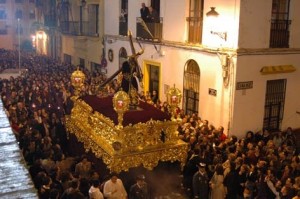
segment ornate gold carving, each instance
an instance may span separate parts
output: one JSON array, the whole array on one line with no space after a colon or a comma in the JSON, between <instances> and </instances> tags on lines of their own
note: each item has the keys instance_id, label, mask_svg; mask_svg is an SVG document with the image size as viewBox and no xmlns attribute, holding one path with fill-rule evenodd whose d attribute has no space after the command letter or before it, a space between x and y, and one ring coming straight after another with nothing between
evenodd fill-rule
<instances>
[{"instance_id":1,"label":"ornate gold carving","mask_svg":"<svg viewBox=\"0 0 300 199\"><path fill-rule=\"evenodd\" d=\"M119 91L114 95L113 100L113 106L115 111L117 112L118 116L118 123L117 128L119 129L123 128L122 121L123 123L123 116L125 112L129 109L129 101L130 101L129 97L127 93L123 91Z\"/></svg>"},{"instance_id":2,"label":"ornate gold carving","mask_svg":"<svg viewBox=\"0 0 300 199\"><path fill-rule=\"evenodd\" d=\"M85 78L85 74L77 68L77 70L72 73L71 77L71 81L72 85L75 89L75 93L74 91L75 96L78 96L80 92L82 87L84 84Z\"/></svg>"},{"instance_id":3,"label":"ornate gold carving","mask_svg":"<svg viewBox=\"0 0 300 199\"><path fill-rule=\"evenodd\" d=\"M167 93L167 100L170 105L171 108L172 118L170 119L175 120L176 120L175 115L176 115L175 110L176 112L176 109L181 102L181 98L182 96L181 92L177 87L176 89L175 85L174 83L174 87L169 89Z\"/></svg>"},{"instance_id":4,"label":"ornate gold carving","mask_svg":"<svg viewBox=\"0 0 300 199\"><path fill-rule=\"evenodd\" d=\"M188 144L178 139L177 130L178 123L175 121L157 121L151 120L145 123L141 123L126 126L121 129L116 126L110 119L97 112L93 112L91 107L82 100L79 99L75 100L71 115L66 117L66 126L68 131L75 134L79 141L84 143L84 147L86 151L92 150L96 157L101 158L110 170L117 172L126 171L130 168L141 166L151 170L157 165L159 161L180 161L182 169L186 161L188 148Z\"/></svg>"}]
</instances>

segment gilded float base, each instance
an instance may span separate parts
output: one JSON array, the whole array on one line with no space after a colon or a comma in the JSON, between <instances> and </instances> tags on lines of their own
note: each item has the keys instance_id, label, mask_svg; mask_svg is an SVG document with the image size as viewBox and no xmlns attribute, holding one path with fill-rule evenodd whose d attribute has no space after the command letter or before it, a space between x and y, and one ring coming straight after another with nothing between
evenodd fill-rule
<instances>
[{"instance_id":1,"label":"gilded float base","mask_svg":"<svg viewBox=\"0 0 300 199\"><path fill-rule=\"evenodd\" d=\"M149 120L148 122L125 126L121 129L109 118L96 111L93 111L91 107L81 99L74 99L74 106L71 115L66 117L66 125L68 132L75 134L78 140L84 144L85 151L94 153L97 158L101 158L111 172L116 172L127 171L131 168L142 166L147 169L151 170L158 165L159 161L169 161L171 162L180 161L182 169L186 161L188 148L188 144L179 139L176 131L178 124L173 121L159 121Z\"/></svg>"}]
</instances>

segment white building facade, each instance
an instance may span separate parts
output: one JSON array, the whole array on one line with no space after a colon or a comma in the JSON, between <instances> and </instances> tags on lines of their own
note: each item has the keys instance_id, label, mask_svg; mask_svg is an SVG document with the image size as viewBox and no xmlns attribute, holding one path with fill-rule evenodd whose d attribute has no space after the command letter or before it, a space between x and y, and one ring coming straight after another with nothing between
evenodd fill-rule
<instances>
[{"instance_id":1,"label":"white building facade","mask_svg":"<svg viewBox=\"0 0 300 199\"><path fill-rule=\"evenodd\" d=\"M108 76L117 71L127 55L132 55L130 44L126 35L127 30L131 30L134 40L134 45L137 51L144 49L144 53L138 58L139 63L144 74L143 85L145 91L158 90L160 101L166 101L166 92L173 84L183 92L182 108L189 114L195 113L215 126L223 126L228 134L243 137L247 131L257 131L265 128L273 131L284 130L288 127L300 128L300 70L300 15L297 10L300 6L300 1L294 0L217 0L213 1L205 0L162 0L158 1L134 0L104 0L104 50L108 59L107 72ZM152 35L147 35L140 21L140 9L143 2L148 6L155 7L161 20L155 23L145 22ZM219 15L213 19L207 15L212 6Z\"/></svg>"}]
</instances>

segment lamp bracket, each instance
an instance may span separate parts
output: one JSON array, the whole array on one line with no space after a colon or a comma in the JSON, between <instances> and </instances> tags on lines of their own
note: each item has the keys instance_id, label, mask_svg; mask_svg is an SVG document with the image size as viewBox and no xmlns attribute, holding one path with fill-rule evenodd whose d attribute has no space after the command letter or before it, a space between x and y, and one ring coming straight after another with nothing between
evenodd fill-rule
<instances>
[{"instance_id":1,"label":"lamp bracket","mask_svg":"<svg viewBox=\"0 0 300 199\"><path fill-rule=\"evenodd\" d=\"M210 33L214 35L216 35L220 37L220 38L225 40L226 42L227 40L227 32L219 32L211 31Z\"/></svg>"}]
</instances>

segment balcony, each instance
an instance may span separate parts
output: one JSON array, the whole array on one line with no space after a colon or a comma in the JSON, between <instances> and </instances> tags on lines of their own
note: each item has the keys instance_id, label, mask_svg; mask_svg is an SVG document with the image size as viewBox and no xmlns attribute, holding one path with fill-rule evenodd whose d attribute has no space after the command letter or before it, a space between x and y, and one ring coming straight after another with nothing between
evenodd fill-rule
<instances>
[{"instance_id":1,"label":"balcony","mask_svg":"<svg viewBox=\"0 0 300 199\"><path fill-rule=\"evenodd\" d=\"M64 21L60 23L60 29L63 34L66 34L76 36L85 36L98 37L99 35L96 24L85 21L81 22L81 23L78 21Z\"/></svg>"},{"instance_id":2,"label":"balcony","mask_svg":"<svg viewBox=\"0 0 300 199\"><path fill-rule=\"evenodd\" d=\"M145 23L140 19L142 18L137 18L137 22L136 26L137 30L136 32L137 38L159 42L162 40L162 35L163 27L162 18L160 18L160 22L158 23Z\"/></svg>"},{"instance_id":3,"label":"balcony","mask_svg":"<svg viewBox=\"0 0 300 199\"><path fill-rule=\"evenodd\" d=\"M270 43L270 48L289 48L289 37L290 33L289 29L291 22L291 20L272 20L271 23Z\"/></svg>"}]
</instances>

